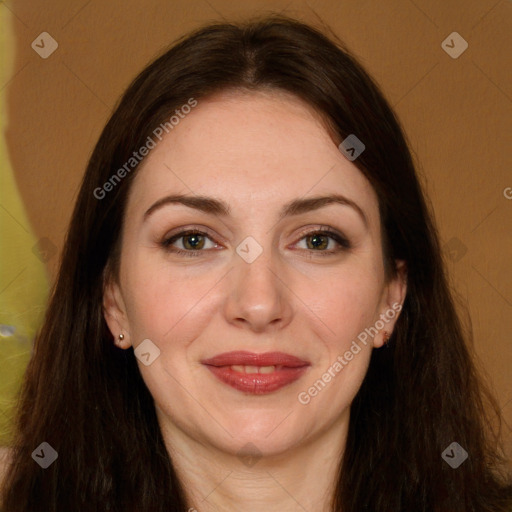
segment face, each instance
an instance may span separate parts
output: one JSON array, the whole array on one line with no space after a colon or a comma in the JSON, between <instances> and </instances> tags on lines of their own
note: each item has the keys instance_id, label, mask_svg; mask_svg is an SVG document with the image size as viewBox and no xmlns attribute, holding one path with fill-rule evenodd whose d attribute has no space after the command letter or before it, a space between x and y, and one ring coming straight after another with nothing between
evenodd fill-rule
<instances>
[{"instance_id":1,"label":"face","mask_svg":"<svg viewBox=\"0 0 512 512\"><path fill-rule=\"evenodd\" d=\"M391 334L406 292L403 275L385 283L377 196L363 174L338 149L315 112L294 96L276 93L224 93L200 102L147 156L132 184L123 227L119 282L110 281L104 295L105 316L114 338L123 333L122 348L134 347L140 372L155 401L161 427L168 436L185 437L234 455L247 443L253 443L262 454L275 454L293 449L325 433L347 425L351 403L365 377L372 349L382 346L384 329Z\"/></svg>"}]
</instances>

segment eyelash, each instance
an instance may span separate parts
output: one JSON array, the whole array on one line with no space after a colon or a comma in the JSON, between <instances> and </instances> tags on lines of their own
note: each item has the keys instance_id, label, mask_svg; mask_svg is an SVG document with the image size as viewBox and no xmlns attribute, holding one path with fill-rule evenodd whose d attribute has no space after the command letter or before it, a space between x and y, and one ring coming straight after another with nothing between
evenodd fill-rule
<instances>
[{"instance_id":1,"label":"eyelash","mask_svg":"<svg viewBox=\"0 0 512 512\"><path fill-rule=\"evenodd\" d=\"M301 232L299 240L300 241L308 236L319 235L323 235L334 240L342 248L326 251L318 251L311 249L303 249L301 250L306 251L311 254L310 258L315 257L310 253L315 253L319 256L324 257L334 255L342 251L350 249L352 247L349 241L338 233L323 225L320 229ZM206 250L183 250L172 247L172 244L176 241L189 235L195 235L205 236L212 241L215 241L206 233L197 229L188 229L178 233L169 238L163 240L160 244L166 250L173 253L190 257L196 257Z\"/></svg>"}]
</instances>

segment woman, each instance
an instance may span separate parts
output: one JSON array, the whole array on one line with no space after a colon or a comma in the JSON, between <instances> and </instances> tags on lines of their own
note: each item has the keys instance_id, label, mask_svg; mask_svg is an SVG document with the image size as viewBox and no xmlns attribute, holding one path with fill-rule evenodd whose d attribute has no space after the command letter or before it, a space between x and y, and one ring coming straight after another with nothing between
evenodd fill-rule
<instances>
[{"instance_id":1,"label":"woman","mask_svg":"<svg viewBox=\"0 0 512 512\"><path fill-rule=\"evenodd\" d=\"M489 404L497 414L496 404L477 377L445 278L439 243L400 125L376 85L349 53L312 28L284 17L270 17L250 23L211 25L184 38L142 72L126 92L100 137L88 166L69 229L59 276L24 382L11 464L5 481L3 512L88 510L122 511L298 510L367 511L512 511L512 488L490 425Z\"/></svg>"}]
</instances>

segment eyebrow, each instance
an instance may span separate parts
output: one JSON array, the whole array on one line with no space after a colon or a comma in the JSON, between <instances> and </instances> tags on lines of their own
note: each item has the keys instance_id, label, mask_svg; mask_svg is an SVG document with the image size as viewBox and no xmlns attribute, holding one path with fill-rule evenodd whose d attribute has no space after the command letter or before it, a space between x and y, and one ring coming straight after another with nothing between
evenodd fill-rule
<instances>
[{"instance_id":1,"label":"eyebrow","mask_svg":"<svg viewBox=\"0 0 512 512\"><path fill-rule=\"evenodd\" d=\"M177 194L164 197L155 202L144 214L144 220L159 209L167 205L180 204L190 208L198 210L208 214L226 217L231 214L231 210L228 204L221 200L213 197L195 195L195 196ZM307 198L301 198L293 200L283 206L279 214L279 221L288 216L298 215L319 209L331 204L338 204L350 207L356 211L362 219L366 227L368 227L368 220L364 212L358 204L352 200L340 194L331 194L326 196L319 196Z\"/></svg>"}]
</instances>

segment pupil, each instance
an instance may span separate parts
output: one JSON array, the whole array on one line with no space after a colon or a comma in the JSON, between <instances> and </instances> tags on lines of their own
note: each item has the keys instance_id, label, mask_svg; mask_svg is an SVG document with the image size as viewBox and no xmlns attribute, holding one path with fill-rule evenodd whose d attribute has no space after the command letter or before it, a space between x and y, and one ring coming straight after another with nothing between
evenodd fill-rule
<instances>
[{"instance_id":1,"label":"pupil","mask_svg":"<svg viewBox=\"0 0 512 512\"><path fill-rule=\"evenodd\" d=\"M325 237L322 235L312 235L312 243L313 247L317 248L320 246L325 246ZM324 239L324 241L320 240L323 239ZM316 243L315 241L316 239Z\"/></svg>"},{"instance_id":2,"label":"pupil","mask_svg":"<svg viewBox=\"0 0 512 512\"><path fill-rule=\"evenodd\" d=\"M184 245L188 245L192 247L192 249L197 249L201 244L201 235L193 234L194 235L189 235L185 238L186 244Z\"/></svg>"}]
</instances>

